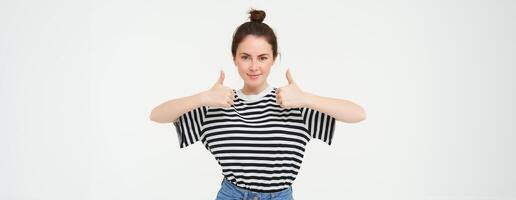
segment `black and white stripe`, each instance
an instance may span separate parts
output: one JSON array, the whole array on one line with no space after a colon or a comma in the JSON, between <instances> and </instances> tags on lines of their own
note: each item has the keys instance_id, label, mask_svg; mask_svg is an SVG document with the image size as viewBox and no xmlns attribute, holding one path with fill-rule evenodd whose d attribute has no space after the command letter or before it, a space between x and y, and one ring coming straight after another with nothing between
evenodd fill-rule
<instances>
[{"instance_id":1,"label":"black and white stripe","mask_svg":"<svg viewBox=\"0 0 516 200\"><path fill-rule=\"evenodd\" d=\"M222 174L229 180L240 187L259 192L275 192L286 188L293 183L300 169L306 145L313 138L318 139L330 145L332 140L335 127L335 118L326 114L310 108L292 108L288 109L282 108L276 103L275 87L261 98L255 101L248 101L236 96L235 104L231 108L201 106L182 115L174 122L181 149L201 140L205 147L211 152L222 167Z\"/></svg>"}]
</instances>

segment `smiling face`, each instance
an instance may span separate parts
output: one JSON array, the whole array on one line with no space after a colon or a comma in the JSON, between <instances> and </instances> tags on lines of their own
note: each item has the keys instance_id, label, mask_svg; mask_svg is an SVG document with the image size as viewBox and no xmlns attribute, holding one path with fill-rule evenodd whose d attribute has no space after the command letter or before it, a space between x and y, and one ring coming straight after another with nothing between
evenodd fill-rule
<instances>
[{"instance_id":1,"label":"smiling face","mask_svg":"<svg viewBox=\"0 0 516 200\"><path fill-rule=\"evenodd\" d=\"M240 76L244 82L244 89L247 91L260 91L267 86L267 78L269 74L270 69L274 62L272 47L267 41L264 37L258 37L254 35L247 35L241 42L238 46L234 60L234 62L238 70Z\"/></svg>"}]
</instances>

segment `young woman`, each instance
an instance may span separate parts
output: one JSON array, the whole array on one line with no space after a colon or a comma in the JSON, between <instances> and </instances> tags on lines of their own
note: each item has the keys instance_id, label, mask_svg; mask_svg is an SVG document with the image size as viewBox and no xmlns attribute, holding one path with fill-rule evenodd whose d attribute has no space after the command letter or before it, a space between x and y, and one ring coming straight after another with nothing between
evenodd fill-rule
<instances>
[{"instance_id":1,"label":"young woman","mask_svg":"<svg viewBox=\"0 0 516 200\"><path fill-rule=\"evenodd\" d=\"M181 149L200 140L208 151L212 153L222 168L223 180L217 196L217 200L236 199L269 199L288 200L293 199L291 186L300 168L306 144L312 139L318 139L330 145L334 134L335 121L354 123L364 120L366 115L362 107L348 100L325 97L301 90L287 69L286 76L289 85L281 87L274 87L267 82L267 78L278 53L276 36L272 29L263 22L265 15L264 11L251 9L250 13L250 21L239 26L233 35L232 48L233 60L244 83L241 89L235 90L223 85L224 75L222 70L218 81L208 90L189 96L166 101L152 110L150 120L161 123L174 123Z\"/></svg>"}]
</instances>

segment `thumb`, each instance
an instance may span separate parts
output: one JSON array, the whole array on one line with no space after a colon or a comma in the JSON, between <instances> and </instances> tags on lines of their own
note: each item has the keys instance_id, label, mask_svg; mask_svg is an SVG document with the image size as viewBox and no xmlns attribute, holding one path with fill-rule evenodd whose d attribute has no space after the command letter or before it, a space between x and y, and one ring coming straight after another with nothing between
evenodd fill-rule
<instances>
[{"instance_id":1,"label":"thumb","mask_svg":"<svg viewBox=\"0 0 516 200\"><path fill-rule=\"evenodd\" d=\"M289 84L293 84L294 82L294 81L290 72L290 69L287 69L286 76L287 79Z\"/></svg>"},{"instance_id":2,"label":"thumb","mask_svg":"<svg viewBox=\"0 0 516 200\"><path fill-rule=\"evenodd\" d=\"M222 70L220 70L220 75L218 81L217 79L217 83L222 85L225 77L224 71Z\"/></svg>"}]
</instances>

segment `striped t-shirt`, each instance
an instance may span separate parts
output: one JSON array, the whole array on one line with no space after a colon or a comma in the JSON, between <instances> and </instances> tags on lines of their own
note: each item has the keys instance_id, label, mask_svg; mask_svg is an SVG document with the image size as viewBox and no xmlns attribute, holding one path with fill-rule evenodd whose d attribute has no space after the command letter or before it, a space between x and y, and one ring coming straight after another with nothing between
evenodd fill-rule
<instances>
[{"instance_id":1,"label":"striped t-shirt","mask_svg":"<svg viewBox=\"0 0 516 200\"><path fill-rule=\"evenodd\" d=\"M230 181L236 185L249 190L259 192L277 192L290 186L295 179L301 165L306 145L312 138L318 139L330 145L332 141L335 125L335 118L331 116L313 109L304 107L287 109L279 106L276 102L276 87L269 86L257 95L244 95L241 90L235 91L235 103L229 108L219 107L201 106L183 114L173 123L179 138L180 148L186 147L200 140L204 144L205 148L211 152L222 168L222 174Z\"/></svg>"}]
</instances>

